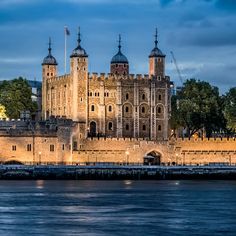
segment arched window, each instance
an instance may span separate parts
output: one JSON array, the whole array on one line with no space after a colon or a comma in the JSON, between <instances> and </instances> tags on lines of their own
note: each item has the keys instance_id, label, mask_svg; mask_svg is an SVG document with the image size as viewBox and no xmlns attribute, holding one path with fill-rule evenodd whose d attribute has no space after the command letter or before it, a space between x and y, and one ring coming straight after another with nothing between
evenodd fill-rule
<instances>
[{"instance_id":1,"label":"arched window","mask_svg":"<svg viewBox=\"0 0 236 236\"><path fill-rule=\"evenodd\" d=\"M160 94L158 98L160 101L162 98Z\"/></svg>"},{"instance_id":2,"label":"arched window","mask_svg":"<svg viewBox=\"0 0 236 236\"><path fill-rule=\"evenodd\" d=\"M127 101L129 98L129 94L127 92L125 97Z\"/></svg>"},{"instance_id":3,"label":"arched window","mask_svg":"<svg viewBox=\"0 0 236 236\"><path fill-rule=\"evenodd\" d=\"M90 91L89 96L92 96L92 92L91 93Z\"/></svg>"},{"instance_id":4,"label":"arched window","mask_svg":"<svg viewBox=\"0 0 236 236\"><path fill-rule=\"evenodd\" d=\"M146 98L145 94L142 94L142 100L145 100Z\"/></svg>"},{"instance_id":5,"label":"arched window","mask_svg":"<svg viewBox=\"0 0 236 236\"><path fill-rule=\"evenodd\" d=\"M98 98L100 94L99 93L98 91Z\"/></svg>"},{"instance_id":6,"label":"arched window","mask_svg":"<svg viewBox=\"0 0 236 236\"><path fill-rule=\"evenodd\" d=\"M158 131L161 131L161 125L158 125Z\"/></svg>"},{"instance_id":7,"label":"arched window","mask_svg":"<svg viewBox=\"0 0 236 236\"><path fill-rule=\"evenodd\" d=\"M95 106L93 105L91 105L91 111L95 111Z\"/></svg>"},{"instance_id":8,"label":"arched window","mask_svg":"<svg viewBox=\"0 0 236 236\"><path fill-rule=\"evenodd\" d=\"M161 107L158 107L158 113L161 113Z\"/></svg>"},{"instance_id":9,"label":"arched window","mask_svg":"<svg viewBox=\"0 0 236 236\"><path fill-rule=\"evenodd\" d=\"M142 107L141 110L142 113L145 113L145 107Z\"/></svg>"},{"instance_id":10,"label":"arched window","mask_svg":"<svg viewBox=\"0 0 236 236\"><path fill-rule=\"evenodd\" d=\"M113 124L114 123L110 122L108 124L108 130L113 130Z\"/></svg>"},{"instance_id":11,"label":"arched window","mask_svg":"<svg viewBox=\"0 0 236 236\"><path fill-rule=\"evenodd\" d=\"M125 126L126 130L129 130L129 124L126 124Z\"/></svg>"},{"instance_id":12,"label":"arched window","mask_svg":"<svg viewBox=\"0 0 236 236\"><path fill-rule=\"evenodd\" d=\"M142 129L144 130L142 131L146 131L146 125L143 125Z\"/></svg>"},{"instance_id":13,"label":"arched window","mask_svg":"<svg viewBox=\"0 0 236 236\"><path fill-rule=\"evenodd\" d=\"M95 98L97 96L97 92L95 92Z\"/></svg>"},{"instance_id":14,"label":"arched window","mask_svg":"<svg viewBox=\"0 0 236 236\"><path fill-rule=\"evenodd\" d=\"M110 104L108 107L108 111L111 112L112 112L112 106Z\"/></svg>"},{"instance_id":15,"label":"arched window","mask_svg":"<svg viewBox=\"0 0 236 236\"><path fill-rule=\"evenodd\" d=\"M127 105L125 108L125 112L128 113L129 111L129 107Z\"/></svg>"}]
</instances>

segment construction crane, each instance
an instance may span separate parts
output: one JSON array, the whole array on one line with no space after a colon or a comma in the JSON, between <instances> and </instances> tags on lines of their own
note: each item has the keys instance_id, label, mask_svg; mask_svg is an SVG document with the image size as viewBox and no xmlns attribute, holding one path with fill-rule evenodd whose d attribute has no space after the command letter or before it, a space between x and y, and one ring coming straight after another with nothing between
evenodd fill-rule
<instances>
[{"instance_id":1,"label":"construction crane","mask_svg":"<svg viewBox=\"0 0 236 236\"><path fill-rule=\"evenodd\" d=\"M177 62L174 55L173 51L170 51L172 58L174 63L179 77L181 83L181 87L183 84L183 79L180 72Z\"/></svg>"}]
</instances>

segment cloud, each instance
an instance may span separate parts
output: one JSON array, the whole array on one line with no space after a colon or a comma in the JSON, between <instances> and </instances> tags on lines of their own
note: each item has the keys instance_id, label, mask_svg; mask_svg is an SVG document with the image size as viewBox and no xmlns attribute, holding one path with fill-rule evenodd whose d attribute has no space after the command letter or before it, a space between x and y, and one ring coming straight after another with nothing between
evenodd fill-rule
<instances>
[{"instance_id":1,"label":"cloud","mask_svg":"<svg viewBox=\"0 0 236 236\"><path fill-rule=\"evenodd\" d=\"M39 0L1 0L0 3L0 8L6 8L18 5L20 5L25 4L23 5L29 4L31 5L37 3L41 1Z\"/></svg>"},{"instance_id":2,"label":"cloud","mask_svg":"<svg viewBox=\"0 0 236 236\"><path fill-rule=\"evenodd\" d=\"M33 57L35 58L31 57L27 58L28 57L24 57L20 58L0 58L0 64L33 64L42 59L40 59L37 57Z\"/></svg>"}]
</instances>

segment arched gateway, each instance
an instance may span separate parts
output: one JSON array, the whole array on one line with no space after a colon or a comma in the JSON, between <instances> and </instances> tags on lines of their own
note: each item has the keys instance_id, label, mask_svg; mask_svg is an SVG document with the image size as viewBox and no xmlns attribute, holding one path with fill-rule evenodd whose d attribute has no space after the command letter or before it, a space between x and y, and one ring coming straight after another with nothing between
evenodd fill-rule
<instances>
[{"instance_id":1,"label":"arched gateway","mask_svg":"<svg viewBox=\"0 0 236 236\"><path fill-rule=\"evenodd\" d=\"M143 160L143 164L146 165L160 165L161 161L161 154L159 152L155 151L152 151L150 152L144 156Z\"/></svg>"}]
</instances>

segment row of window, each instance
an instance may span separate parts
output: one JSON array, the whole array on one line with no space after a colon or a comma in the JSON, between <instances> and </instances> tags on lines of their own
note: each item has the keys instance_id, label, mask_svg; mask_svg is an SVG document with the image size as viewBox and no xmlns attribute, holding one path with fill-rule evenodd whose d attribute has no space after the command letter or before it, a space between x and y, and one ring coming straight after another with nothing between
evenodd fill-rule
<instances>
[{"instance_id":1,"label":"row of window","mask_svg":"<svg viewBox=\"0 0 236 236\"><path fill-rule=\"evenodd\" d=\"M32 145L31 144L27 144L26 149L29 153L30 152L32 151ZM49 152L54 152L55 150L55 146L54 145L50 145L49 150L51 151ZM12 151L16 151L17 150L17 146L16 145L12 145ZM63 143L62 150L64 150L64 145Z\"/></svg>"},{"instance_id":2,"label":"row of window","mask_svg":"<svg viewBox=\"0 0 236 236\"><path fill-rule=\"evenodd\" d=\"M127 100L129 100L130 95L128 94L130 93L126 93L125 98ZM147 96L146 98L146 94L142 94L142 100L146 100ZM158 96L158 99L159 101L162 100L162 97L160 93Z\"/></svg>"},{"instance_id":3,"label":"row of window","mask_svg":"<svg viewBox=\"0 0 236 236\"><path fill-rule=\"evenodd\" d=\"M95 92L94 95L95 97L99 97L100 95L100 93L99 92ZM104 92L104 97L109 97L109 92ZM93 92L88 92L88 96L92 97L93 96Z\"/></svg>"},{"instance_id":4,"label":"row of window","mask_svg":"<svg viewBox=\"0 0 236 236\"><path fill-rule=\"evenodd\" d=\"M108 106L108 111L111 112L113 111L113 109L111 105ZM91 111L94 112L95 110L95 105L91 105Z\"/></svg>"},{"instance_id":5,"label":"row of window","mask_svg":"<svg viewBox=\"0 0 236 236\"><path fill-rule=\"evenodd\" d=\"M125 110L126 113L129 113L130 111L130 107L129 106L125 106L124 110ZM146 107L142 106L144 107L141 107L141 113L146 113ZM93 113L95 110L95 105L91 105L91 109L90 109ZM108 106L108 111L111 112L112 112L113 109L111 105ZM158 107L157 112L157 113L161 113L162 111L161 107Z\"/></svg>"},{"instance_id":6,"label":"row of window","mask_svg":"<svg viewBox=\"0 0 236 236\"><path fill-rule=\"evenodd\" d=\"M112 131L113 129L113 122L108 122L108 126L107 126L109 131ZM130 124L125 124L125 130L129 131L130 129ZM142 126L142 131L146 131L147 129L147 127L144 123ZM158 131L161 131L162 129L161 125L158 125Z\"/></svg>"}]
</instances>

